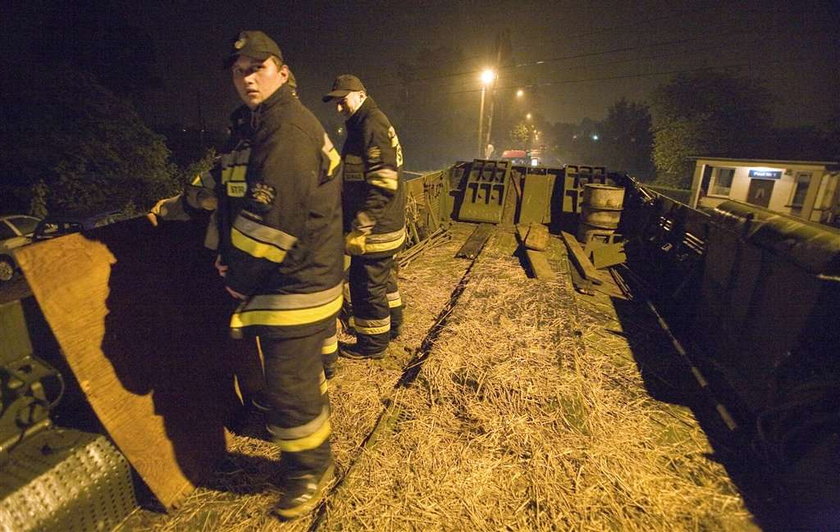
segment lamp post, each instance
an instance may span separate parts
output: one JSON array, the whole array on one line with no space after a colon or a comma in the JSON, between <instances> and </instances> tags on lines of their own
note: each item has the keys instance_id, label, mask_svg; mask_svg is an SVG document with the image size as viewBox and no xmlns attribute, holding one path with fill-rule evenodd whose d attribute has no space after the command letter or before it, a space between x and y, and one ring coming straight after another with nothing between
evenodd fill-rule
<instances>
[{"instance_id":1,"label":"lamp post","mask_svg":"<svg viewBox=\"0 0 840 532\"><path fill-rule=\"evenodd\" d=\"M496 74L492 69L485 69L481 74L482 89L481 90L480 108L478 134L478 150L477 148L478 158L483 158L484 148L484 140L483 136L484 124L484 111L486 90L489 85L495 80Z\"/></svg>"}]
</instances>

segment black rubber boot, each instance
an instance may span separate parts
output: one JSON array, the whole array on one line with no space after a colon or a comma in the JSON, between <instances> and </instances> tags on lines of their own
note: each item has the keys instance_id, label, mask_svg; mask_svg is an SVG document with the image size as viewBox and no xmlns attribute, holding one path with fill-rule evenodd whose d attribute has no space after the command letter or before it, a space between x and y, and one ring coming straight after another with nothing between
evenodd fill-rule
<instances>
[{"instance_id":1,"label":"black rubber boot","mask_svg":"<svg viewBox=\"0 0 840 532\"><path fill-rule=\"evenodd\" d=\"M392 326L390 330L390 338L393 339L398 339L401 334L401 327L399 326L396 327Z\"/></svg>"},{"instance_id":2,"label":"black rubber boot","mask_svg":"<svg viewBox=\"0 0 840 532\"><path fill-rule=\"evenodd\" d=\"M279 501L272 509L272 513L281 519L286 520L296 519L309 513L322 501L326 491L330 488L335 477L335 465L332 459L329 440L316 449L294 453L286 453L281 456L282 482L283 493Z\"/></svg>"},{"instance_id":3,"label":"black rubber boot","mask_svg":"<svg viewBox=\"0 0 840 532\"><path fill-rule=\"evenodd\" d=\"M322 360L323 362L323 368L326 379L330 379L333 378L336 372L337 368L336 369L337 361L339 356L338 351L324 356Z\"/></svg>"},{"instance_id":4,"label":"black rubber boot","mask_svg":"<svg viewBox=\"0 0 840 532\"><path fill-rule=\"evenodd\" d=\"M362 351L357 344L339 344L339 355L343 357L358 360L376 360L383 359L387 352L387 348L380 351L369 353Z\"/></svg>"}]
</instances>

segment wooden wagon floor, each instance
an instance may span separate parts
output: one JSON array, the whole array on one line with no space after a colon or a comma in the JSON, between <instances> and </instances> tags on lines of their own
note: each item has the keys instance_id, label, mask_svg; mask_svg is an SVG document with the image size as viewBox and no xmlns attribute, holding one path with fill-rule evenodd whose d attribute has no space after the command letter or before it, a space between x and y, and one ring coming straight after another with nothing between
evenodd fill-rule
<instances>
[{"instance_id":1,"label":"wooden wagon floor","mask_svg":"<svg viewBox=\"0 0 840 532\"><path fill-rule=\"evenodd\" d=\"M550 281L529 278L518 253L513 227L499 226L475 261L453 258L475 225L454 224L449 241L427 251L400 272L400 289L407 306L405 330L383 362L341 360L337 376L329 382L333 414L333 446L340 478L318 513L297 522L279 523L265 513L279 493L272 483L277 454L271 444L259 438L259 422L252 423L254 437L235 435L230 453L207 486L199 488L170 516L140 509L124 522L120 530L499 530L606 530L756 530L751 515L688 406L698 387L690 380L674 381L669 374L686 374L647 361L674 359L668 341L639 304L624 300L607 273L595 296L579 295L572 289L563 242L553 236L547 254L557 277Z\"/></svg>"}]
</instances>

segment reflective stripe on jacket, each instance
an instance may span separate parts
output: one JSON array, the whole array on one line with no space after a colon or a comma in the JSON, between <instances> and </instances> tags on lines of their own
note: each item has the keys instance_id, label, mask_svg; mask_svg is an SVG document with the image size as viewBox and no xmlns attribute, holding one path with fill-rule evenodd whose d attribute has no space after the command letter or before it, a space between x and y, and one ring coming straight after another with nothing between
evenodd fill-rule
<instances>
[{"instance_id":1,"label":"reflective stripe on jacket","mask_svg":"<svg viewBox=\"0 0 840 532\"><path fill-rule=\"evenodd\" d=\"M341 230L340 183L336 178L340 158L321 125L293 94L287 85L283 85L254 111L247 134L241 135L221 158L219 196L220 231L223 235L222 262L229 267L225 279L227 287L249 297L231 318L231 328L248 328L251 333L270 336L299 335L334 317L341 305L343 238Z\"/></svg>"},{"instance_id":2,"label":"reflective stripe on jacket","mask_svg":"<svg viewBox=\"0 0 840 532\"><path fill-rule=\"evenodd\" d=\"M385 114L379 109L372 97L368 96L357 111L346 122L347 138L342 150L343 170L343 191L344 231L356 230L367 234L365 254L373 253L394 252L400 248L405 239L404 227L405 189L402 179L402 149L395 131Z\"/></svg>"}]
</instances>

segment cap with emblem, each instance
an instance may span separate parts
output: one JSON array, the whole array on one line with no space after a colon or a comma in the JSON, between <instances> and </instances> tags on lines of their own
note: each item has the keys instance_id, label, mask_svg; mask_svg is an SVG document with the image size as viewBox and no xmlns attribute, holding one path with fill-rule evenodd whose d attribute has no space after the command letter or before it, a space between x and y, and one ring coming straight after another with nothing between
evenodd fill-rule
<instances>
[{"instance_id":1,"label":"cap with emblem","mask_svg":"<svg viewBox=\"0 0 840 532\"><path fill-rule=\"evenodd\" d=\"M333 84L331 91L321 98L325 103L333 99L338 99L344 97L351 92L360 91L367 92L364 86L359 78L353 75L347 74L342 74L336 78Z\"/></svg>"},{"instance_id":2,"label":"cap with emblem","mask_svg":"<svg viewBox=\"0 0 840 532\"><path fill-rule=\"evenodd\" d=\"M250 57L260 60L265 60L272 56L276 56L282 63L282 55L277 43L261 31L249 30L247 31L241 31L232 41L231 50L224 63L224 68L229 68L241 54Z\"/></svg>"}]
</instances>

